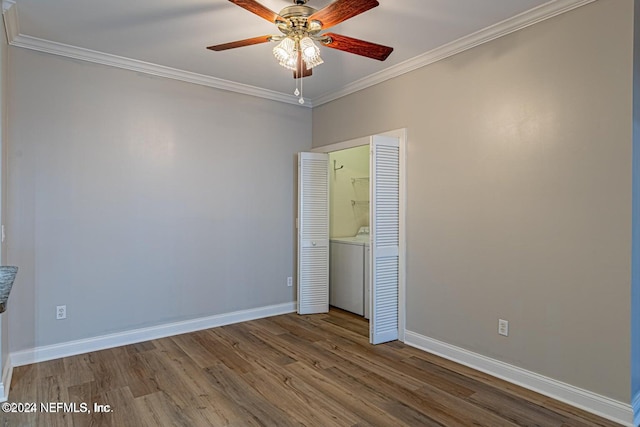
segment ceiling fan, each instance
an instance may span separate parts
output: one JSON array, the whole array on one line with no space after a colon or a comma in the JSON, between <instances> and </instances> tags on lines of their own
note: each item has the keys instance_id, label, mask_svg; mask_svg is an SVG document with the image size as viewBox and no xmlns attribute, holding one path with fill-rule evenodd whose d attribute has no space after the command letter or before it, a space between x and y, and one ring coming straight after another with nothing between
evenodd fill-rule
<instances>
[{"instance_id":1,"label":"ceiling fan","mask_svg":"<svg viewBox=\"0 0 640 427\"><path fill-rule=\"evenodd\" d=\"M275 24L282 34L262 36L206 47L214 51L220 51L268 42L280 42L273 50L274 55L282 66L293 71L295 79L312 75L312 68L322 63L319 50L314 41L318 42L327 47L383 61L391 54L393 48L341 35L333 33L322 33L323 31L357 15L367 11L379 5L377 0L337 0L320 10L315 9L306 5L308 0L293 0L294 5L286 7L277 13L254 0L228 0L235 4Z\"/></svg>"}]
</instances>

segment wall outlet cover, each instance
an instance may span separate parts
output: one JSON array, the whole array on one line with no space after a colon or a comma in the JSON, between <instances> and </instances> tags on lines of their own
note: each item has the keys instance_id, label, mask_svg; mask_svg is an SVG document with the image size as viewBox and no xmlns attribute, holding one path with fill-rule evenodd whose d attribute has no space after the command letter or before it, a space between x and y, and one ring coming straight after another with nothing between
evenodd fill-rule
<instances>
[{"instance_id":1,"label":"wall outlet cover","mask_svg":"<svg viewBox=\"0 0 640 427\"><path fill-rule=\"evenodd\" d=\"M498 324L498 333L503 336L508 336L509 330L509 326L508 321L503 319L499 319Z\"/></svg>"},{"instance_id":2,"label":"wall outlet cover","mask_svg":"<svg viewBox=\"0 0 640 427\"><path fill-rule=\"evenodd\" d=\"M56 307L56 319L59 320L66 319L66 305L61 305Z\"/></svg>"}]
</instances>

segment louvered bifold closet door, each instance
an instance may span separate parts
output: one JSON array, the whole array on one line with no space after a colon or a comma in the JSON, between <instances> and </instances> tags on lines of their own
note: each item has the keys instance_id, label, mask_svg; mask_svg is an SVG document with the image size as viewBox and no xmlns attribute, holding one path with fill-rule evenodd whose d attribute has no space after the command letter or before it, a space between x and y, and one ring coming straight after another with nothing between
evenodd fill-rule
<instances>
[{"instance_id":1,"label":"louvered bifold closet door","mask_svg":"<svg viewBox=\"0 0 640 427\"><path fill-rule=\"evenodd\" d=\"M329 311L329 163L329 154L319 153L299 153L298 170L299 179L298 184L298 314L325 313Z\"/></svg>"},{"instance_id":2,"label":"louvered bifold closet door","mask_svg":"<svg viewBox=\"0 0 640 427\"><path fill-rule=\"evenodd\" d=\"M399 296L399 202L400 198L399 161L399 141L395 138L379 136L373 136L371 144L372 148L371 165L371 224L372 302L372 314L370 322L370 341L374 344L397 340L399 335L399 312L398 308Z\"/></svg>"}]
</instances>

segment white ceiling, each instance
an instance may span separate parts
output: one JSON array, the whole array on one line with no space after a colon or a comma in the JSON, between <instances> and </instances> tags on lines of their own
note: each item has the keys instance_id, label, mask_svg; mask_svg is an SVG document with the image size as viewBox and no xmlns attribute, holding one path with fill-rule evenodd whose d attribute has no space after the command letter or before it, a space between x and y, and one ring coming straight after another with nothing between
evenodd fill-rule
<instances>
[{"instance_id":1,"label":"white ceiling","mask_svg":"<svg viewBox=\"0 0 640 427\"><path fill-rule=\"evenodd\" d=\"M274 25L226 0L55 0L15 0L21 40L32 48L44 41L77 47L251 86L288 98L296 85L291 73L278 65L271 52L273 44L262 44L219 52L207 51L207 46L263 35L279 33ZM315 100L329 97L374 75L387 73L446 45L480 31L493 39L503 28L498 23L508 20L528 24L538 19L542 11L554 10L555 14L585 2L580 0L380 0L380 6L331 28L333 32L393 47L394 51L386 61L382 62L327 48L321 48L325 63L314 69L313 76L304 80L304 98ZM261 0L262 4L277 12L291 4L292 0ZM317 9L327 6L332 0L309 0L308 5ZM5 0L5 8L13 2ZM522 18L533 16L529 22Z\"/></svg>"}]
</instances>

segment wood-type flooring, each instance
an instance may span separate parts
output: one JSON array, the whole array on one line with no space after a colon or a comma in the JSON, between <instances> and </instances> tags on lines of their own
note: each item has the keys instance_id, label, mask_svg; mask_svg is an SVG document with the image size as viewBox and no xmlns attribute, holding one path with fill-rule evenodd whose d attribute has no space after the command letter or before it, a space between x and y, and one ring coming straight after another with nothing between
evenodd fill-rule
<instances>
[{"instance_id":1,"label":"wood-type flooring","mask_svg":"<svg viewBox=\"0 0 640 427\"><path fill-rule=\"evenodd\" d=\"M15 368L8 403L37 405L35 413L0 413L0 426L112 426L116 427L143 426L279 426L491 426L513 426L578 427L613 426L617 424L498 379L397 342L374 346L368 344L368 323L362 318L333 308L329 314L305 316L290 314L221 327Z\"/></svg>"}]
</instances>

